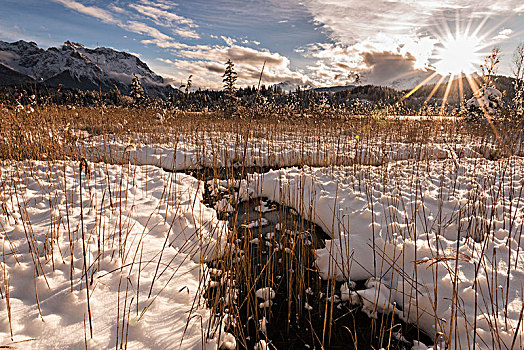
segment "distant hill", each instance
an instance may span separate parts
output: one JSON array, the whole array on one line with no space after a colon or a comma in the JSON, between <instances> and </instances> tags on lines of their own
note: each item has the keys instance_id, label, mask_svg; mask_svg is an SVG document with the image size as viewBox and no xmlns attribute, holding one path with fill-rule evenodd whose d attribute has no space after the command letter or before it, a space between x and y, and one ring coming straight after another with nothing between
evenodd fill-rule
<instances>
[{"instance_id":1,"label":"distant hill","mask_svg":"<svg viewBox=\"0 0 524 350\"><path fill-rule=\"evenodd\" d=\"M0 41L0 64L4 67L0 69L0 85L26 84L27 79L49 86L56 86L61 85L66 88L75 88L83 90L99 90L99 84L103 92L108 92L115 89L115 85L124 94L128 94L130 85L134 74L138 76L147 94L151 96L166 97L174 90L162 77L156 74L142 61L134 55L109 48L90 49L80 44L67 41L60 48L52 47L46 50L39 48L36 43L21 40L13 43Z\"/></svg>"},{"instance_id":2,"label":"distant hill","mask_svg":"<svg viewBox=\"0 0 524 350\"><path fill-rule=\"evenodd\" d=\"M287 92L291 92L297 90L297 88L304 89L302 90L307 90L312 88L312 86L308 85L298 85L290 81L285 81L273 85L272 87L275 88L280 88L282 91Z\"/></svg>"},{"instance_id":3,"label":"distant hill","mask_svg":"<svg viewBox=\"0 0 524 350\"><path fill-rule=\"evenodd\" d=\"M352 90L357 86L355 85L346 85L344 86L338 86L326 87L314 88L313 90L317 91L318 92L328 92L333 93L343 91Z\"/></svg>"},{"instance_id":4,"label":"distant hill","mask_svg":"<svg viewBox=\"0 0 524 350\"><path fill-rule=\"evenodd\" d=\"M465 77L461 77L453 80L448 97L448 102L453 104L458 103L460 98L467 99L473 96L473 91L467 78ZM512 100L514 96L513 82L513 78L505 76L495 76L494 81L495 85L501 92L505 93L504 99L508 101ZM419 88L410 98L421 99L426 99L436 87L436 84L427 84ZM446 78L435 91L432 98L441 99L444 97L447 87L448 81ZM472 75L472 77L479 85L482 84L482 78L477 75ZM405 90L407 93L409 90Z\"/></svg>"},{"instance_id":5,"label":"distant hill","mask_svg":"<svg viewBox=\"0 0 524 350\"><path fill-rule=\"evenodd\" d=\"M35 81L30 77L24 74L18 72L0 63L0 85L23 85L31 83Z\"/></svg>"}]
</instances>

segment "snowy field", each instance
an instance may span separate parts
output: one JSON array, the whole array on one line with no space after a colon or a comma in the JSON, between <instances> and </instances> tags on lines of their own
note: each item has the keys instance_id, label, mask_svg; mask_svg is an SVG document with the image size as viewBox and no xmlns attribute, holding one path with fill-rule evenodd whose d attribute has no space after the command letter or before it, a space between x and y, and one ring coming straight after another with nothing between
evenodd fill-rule
<instances>
[{"instance_id":1,"label":"snowy field","mask_svg":"<svg viewBox=\"0 0 524 350\"><path fill-rule=\"evenodd\" d=\"M306 165L312 166L349 165L357 164L368 165L380 165L402 160L429 160L471 158L498 158L505 150L492 140L460 136L449 137L443 136L434 138L433 142L420 141L414 142L402 142L386 136L361 136L355 132L339 132L335 134L328 133L305 135L301 132L275 133L274 131L262 129L255 133L240 135L235 133L215 132L203 132L195 137L185 135L173 138L164 144L150 143L147 136L139 135L117 139L96 137L85 141L81 144L82 152L86 152L91 159L103 160L119 163L123 161L144 165L153 165L172 171L205 167L228 167L232 166L263 167L284 167ZM524 144L517 138L509 151L515 155L524 156Z\"/></svg>"},{"instance_id":2,"label":"snowy field","mask_svg":"<svg viewBox=\"0 0 524 350\"><path fill-rule=\"evenodd\" d=\"M2 166L0 176L2 207L0 218L1 259L0 344L21 348L55 349L84 348L84 338L89 348L111 348L124 343L131 349L145 348L160 349L173 348L200 349L205 339L210 338L204 348L216 348L219 336L209 321L209 312L202 308L199 288L207 282L200 263L219 254L227 229L225 222L217 220L215 211L201 205L203 184L188 175L168 173L153 166L131 167L91 163L89 176L84 172L81 187L79 181L80 168L77 162L15 162ZM85 282L89 283L89 299L86 294ZM88 266L86 280L84 266Z\"/></svg>"},{"instance_id":3,"label":"snowy field","mask_svg":"<svg viewBox=\"0 0 524 350\"><path fill-rule=\"evenodd\" d=\"M351 134L344 141L326 136L311 139L283 134L280 139L246 138L221 133L188 139L180 136L174 144L148 144L145 139L105 140L94 138L80 144L90 162L54 161L4 162L0 169L0 238L2 246L0 265L0 346L45 349L128 347L132 349L200 349L235 348L235 338L212 320L211 310L206 308L203 293L209 282L209 272L204 263L221 256L227 248L228 224L218 219L218 212L204 205L204 183L189 175L164 171L240 165L274 167L236 182L237 194L230 199L233 206L240 200L262 197L284 204L320 226L331 237L324 248L315 250L315 262L323 278L341 281L340 301L359 306L372 318L378 313L395 313L400 319L416 325L434 340L436 348L524 349L523 300L524 261L522 257L524 161L519 141L513 152L521 157L500 157L500 148L482 140L444 140L430 144L364 140ZM366 290L353 291L352 282L366 280ZM415 344L414 349L427 349L423 344Z\"/></svg>"},{"instance_id":4,"label":"snowy field","mask_svg":"<svg viewBox=\"0 0 524 350\"><path fill-rule=\"evenodd\" d=\"M317 266L322 277L347 282L365 280L368 289L355 292L349 290L347 285L341 289L341 299L361 306L370 317L377 317L377 312L394 312L407 323L415 323L443 348L473 348L474 342L477 348L520 348L524 345L522 323L522 282L524 278L524 261L521 250L524 246L521 241L524 213L522 190L524 182L524 158L512 158L499 162L475 159L436 161L425 164L405 161L392 164L386 168L364 167L356 170L352 167L287 169L252 175L240 188L241 197L262 196L289 206L324 229L333 239L326 242L326 247L315 252Z\"/></svg>"}]
</instances>

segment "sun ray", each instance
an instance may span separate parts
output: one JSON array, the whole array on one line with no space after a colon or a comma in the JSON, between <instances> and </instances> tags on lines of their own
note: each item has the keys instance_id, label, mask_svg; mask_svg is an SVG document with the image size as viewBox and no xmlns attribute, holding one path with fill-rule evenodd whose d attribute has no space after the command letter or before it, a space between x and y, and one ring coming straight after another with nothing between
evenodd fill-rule
<instances>
[{"instance_id":1,"label":"sun ray","mask_svg":"<svg viewBox=\"0 0 524 350\"><path fill-rule=\"evenodd\" d=\"M447 84L446 90L444 95L440 111L439 116L442 117L444 113L445 105L447 104L447 100L449 96L450 91L452 86L454 75L455 74L450 74L449 76L449 80Z\"/></svg>"},{"instance_id":2,"label":"sun ray","mask_svg":"<svg viewBox=\"0 0 524 350\"><path fill-rule=\"evenodd\" d=\"M428 102L433 96L440 87L445 78L445 76L441 76L441 77L428 96L424 102L424 104L428 103Z\"/></svg>"},{"instance_id":3,"label":"sun ray","mask_svg":"<svg viewBox=\"0 0 524 350\"><path fill-rule=\"evenodd\" d=\"M431 75L427 76L416 86L401 97L399 103L411 97L425 85L430 83L433 79L438 80L425 100L424 104L428 103L436 93L443 93L439 111L440 118L444 115L446 108L452 98L452 93L458 95L456 100L459 105L463 104L465 97L465 87L469 84L474 94L484 84L476 74L485 57L491 53L491 49L487 50L488 47L493 47L506 37L491 37L493 32L497 31L509 18L504 18L495 25L491 25L489 16L482 17L479 23L473 15L466 19L459 10L455 14L455 24L445 20L436 20L434 26L429 30L438 41L428 63ZM446 89L441 89L446 79ZM518 36L513 31L510 36ZM465 76L467 83L463 82ZM489 28L486 27L489 22Z\"/></svg>"},{"instance_id":4,"label":"sun ray","mask_svg":"<svg viewBox=\"0 0 524 350\"><path fill-rule=\"evenodd\" d=\"M461 32L460 27L460 13L457 9L455 19L455 31L456 33L460 33Z\"/></svg>"},{"instance_id":5,"label":"sun ray","mask_svg":"<svg viewBox=\"0 0 524 350\"><path fill-rule=\"evenodd\" d=\"M459 104L462 104L463 100L464 89L463 86L463 78L461 75L458 80L459 94L459 98L458 100Z\"/></svg>"},{"instance_id":6,"label":"sun ray","mask_svg":"<svg viewBox=\"0 0 524 350\"><path fill-rule=\"evenodd\" d=\"M502 27L504 23L506 23L509 19L509 17L505 18L504 18L498 22L497 23L496 25L492 26L489 30L482 34L479 38L483 41L494 32Z\"/></svg>"},{"instance_id":7,"label":"sun ray","mask_svg":"<svg viewBox=\"0 0 524 350\"><path fill-rule=\"evenodd\" d=\"M500 144L504 149L506 153L508 153L508 149L506 145L503 141L496 127L493 122L491 115L488 112L485 107L481 105L481 109L483 113L485 118L493 131L495 135L495 136ZM473 91L477 91L479 88L479 86L473 77L469 75L466 75L469 84Z\"/></svg>"},{"instance_id":8,"label":"sun ray","mask_svg":"<svg viewBox=\"0 0 524 350\"><path fill-rule=\"evenodd\" d=\"M480 31L487 21L488 21L489 17L490 16L485 16L484 18L471 35L473 36L477 36Z\"/></svg>"},{"instance_id":9,"label":"sun ray","mask_svg":"<svg viewBox=\"0 0 524 350\"><path fill-rule=\"evenodd\" d=\"M402 97L399 101L400 102L401 102L412 95L424 85L437 76L438 74L437 72L433 72L432 74L425 79L409 92Z\"/></svg>"}]
</instances>

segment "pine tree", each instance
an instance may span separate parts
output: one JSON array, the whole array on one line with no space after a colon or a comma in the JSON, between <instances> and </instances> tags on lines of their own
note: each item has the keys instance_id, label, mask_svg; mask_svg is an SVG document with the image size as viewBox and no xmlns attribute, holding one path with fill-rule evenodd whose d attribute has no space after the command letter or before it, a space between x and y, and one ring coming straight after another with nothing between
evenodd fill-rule
<instances>
[{"instance_id":1,"label":"pine tree","mask_svg":"<svg viewBox=\"0 0 524 350\"><path fill-rule=\"evenodd\" d=\"M227 60L225 72L223 75L224 90L226 94L226 96L232 99L234 98L236 91L235 83L237 79L237 74L234 69L234 65L230 59Z\"/></svg>"},{"instance_id":2,"label":"pine tree","mask_svg":"<svg viewBox=\"0 0 524 350\"><path fill-rule=\"evenodd\" d=\"M144 90L140 83L139 79L134 73L133 75L133 79L131 85L131 89L130 96L133 98L135 105L142 105L146 98Z\"/></svg>"},{"instance_id":3,"label":"pine tree","mask_svg":"<svg viewBox=\"0 0 524 350\"><path fill-rule=\"evenodd\" d=\"M185 88L185 92L186 96L188 95L192 86L192 75L189 75L189 76L186 83Z\"/></svg>"}]
</instances>

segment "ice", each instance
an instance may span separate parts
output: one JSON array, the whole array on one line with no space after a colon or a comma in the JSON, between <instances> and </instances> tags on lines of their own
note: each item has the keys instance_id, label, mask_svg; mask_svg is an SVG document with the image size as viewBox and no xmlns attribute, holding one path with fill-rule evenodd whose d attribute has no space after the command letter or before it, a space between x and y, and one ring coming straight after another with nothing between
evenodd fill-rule
<instances>
[{"instance_id":1,"label":"ice","mask_svg":"<svg viewBox=\"0 0 524 350\"><path fill-rule=\"evenodd\" d=\"M265 300L271 300L275 298L275 291L270 287L265 287L257 290L255 294L257 297L258 298Z\"/></svg>"}]
</instances>

